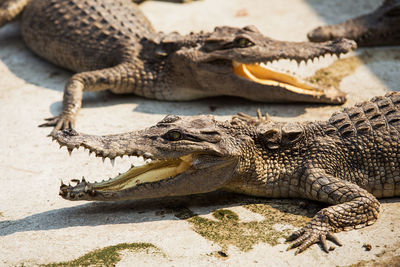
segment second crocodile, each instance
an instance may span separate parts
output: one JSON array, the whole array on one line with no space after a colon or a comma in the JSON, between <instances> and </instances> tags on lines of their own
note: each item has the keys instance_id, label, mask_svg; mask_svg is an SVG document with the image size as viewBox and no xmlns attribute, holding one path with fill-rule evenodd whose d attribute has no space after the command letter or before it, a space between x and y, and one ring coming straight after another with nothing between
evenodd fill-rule
<instances>
[{"instance_id":1,"label":"second crocodile","mask_svg":"<svg viewBox=\"0 0 400 267\"><path fill-rule=\"evenodd\" d=\"M320 88L299 80L288 74L270 70L258 63L284 59L295 60L299 62L315 59L325 55L346 53L356 47L355 42L344 39L317 44L305 42L300 43L279 41L266 37L254 25L242 28L228 27L218 27L212 32L181 35L175 32L168 34L156 32L137 6L129 0L7 0L0 3L0 27L12 20L22 13L21 26L23 39L29 48L42 57L62 67L78 72L66 84L63 100L63 112L58 116L50 119L43 126L53 126L57 129L72 128L81 105L83 91L99 91L109 89L115 93L132 93L149 98L164 100L189 100L220 95L238 96L257 101L272 102L307 102L339 104L345 102L345 95L335 88Z\"/></svg>"}]
</instances>

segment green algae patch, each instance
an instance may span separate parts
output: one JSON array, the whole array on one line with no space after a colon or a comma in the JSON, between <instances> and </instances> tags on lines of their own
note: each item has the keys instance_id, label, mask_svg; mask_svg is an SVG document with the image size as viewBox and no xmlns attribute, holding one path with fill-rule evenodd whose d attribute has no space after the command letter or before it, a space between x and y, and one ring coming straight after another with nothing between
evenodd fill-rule
<instances>
[{"instance_id":1,"label":"green algae patch","mask_svg":"<svg viewBox=\"0 0 400 267\"><path fill-rule=\"evenodd\" d=\"M249 203L245 200L241 206L255 213L262 215L265 219L258 221L242 222L236 213L228 209L218 209L212 212L213 220L199 216L187 208L181 208L175 211L175 216L188 222L192 225L193 230L205 238L220 245L223 251L227 250L228 246L232 245L238 248L242 251L249 251L258 243L263 242L272 245L278 245L281 238L285 239L291 234L291 230L287 229L279 230L275 225L288 225L296 227L301 227L305 225L316 212L319 208L302 207L298 205L292 200L267 200L249 199Z\"/></svg>"},{"instance_id":2,"label":"green algae patch","mask_svg":"<svg viewBox=\"0 0 400 267\"><path fill-rule=\"evenodd\" d=\"M151 254L155 254L153 253L164 255L161 250L152 244L148 243L122 243L117 245L95 250L84 255L74 260L66 262L54 263L46 264L40 266L49 267L53 267L66 266L70 267L81 266L113 266L121 260L120 252L126 250L140 252L138 251L144 252Z\"/></svg>"}]
</instances>

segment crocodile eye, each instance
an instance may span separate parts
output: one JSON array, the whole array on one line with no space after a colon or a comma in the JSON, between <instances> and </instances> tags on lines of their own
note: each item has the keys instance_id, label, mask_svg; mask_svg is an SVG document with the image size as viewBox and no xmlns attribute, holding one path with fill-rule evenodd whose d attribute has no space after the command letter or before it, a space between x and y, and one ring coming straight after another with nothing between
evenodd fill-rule
<instances>
[{"instance_id":1,"label":"crocodile eye","mask_svg":"<svg viewBox=\"0 0 400 267\"><path fill-rule=\"evenodd\" d=\"M235 39L235 43L240 47L243 48L247 47L255 45L254 44L254 43L248 39L243 37L242 37Z\"/></svg>"},{"instance_id":2,"label":"crocodile eye","mask_svg":"<svg viewBox=\"0 0 400 267\"><path fill-rule=\"evenodd\" d=\"M168 132L165 137L166 137L167 140L172 141L177 141L181 139L182 139L182 133L176 130L172 130Z\"/></svg>"}]
</instances>

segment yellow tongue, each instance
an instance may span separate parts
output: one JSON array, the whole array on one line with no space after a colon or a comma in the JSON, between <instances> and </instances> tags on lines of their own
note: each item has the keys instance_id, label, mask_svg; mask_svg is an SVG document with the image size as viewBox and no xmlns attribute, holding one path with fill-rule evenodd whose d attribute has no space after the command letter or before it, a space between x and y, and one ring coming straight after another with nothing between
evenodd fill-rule
<instances>
[{"instance_id":1,"label":"yellow tongue","mask_svg":"<svg viewBox=\"0 0 400 267\"><path fill-rule=\"evenodd\" d=\"M93 184L94 189L98 191L114 191L121 190L133 187L139 184L148 182L148 183L160 181L166 179L170 177L174 177L182 173L186 170L193 165L193 160L192 155L188 155L175 159L159 162L153 162L140 166L131 168L129 171L116 177L113 179L95 184Z\"/></svg>"},{"instance_id":2,"label":"yellow tongue","mask_svg":"<svg viewBox=\"0 0 400 267\"><path fill-rule=\"evenodd\" d=\"M284 73L276 72L256 64L244 64L235 62L233 63L234 73L237 75L248 79L258 83L266 85L283 87L294 92L304 94L311 94L315 95L317 93L323 95L323 90L322 90L300 82L294 77Z\"/></svg>"}]
</instances>

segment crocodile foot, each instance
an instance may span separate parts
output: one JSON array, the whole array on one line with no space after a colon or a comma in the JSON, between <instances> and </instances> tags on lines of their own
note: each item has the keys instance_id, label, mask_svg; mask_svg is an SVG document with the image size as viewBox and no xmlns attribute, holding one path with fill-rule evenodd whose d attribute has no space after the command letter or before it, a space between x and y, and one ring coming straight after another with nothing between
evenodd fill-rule
<instances>
[{"instance_id":1,"label":"crocodile foot","mask_svg":"<svg viewBox=\"0 0 400 267\"><path fill-rule=\"evenodd\" d=\"M62 114L61 115L45 119L47 122L40 125L38 126L41 127L54 127L53 131L51 132L53 133L60 130L69 130L74 128L75 124L75 119L70 116Z\"/></svg>"},{"instance_id":2,"label":"crocodile foot","mask_svg":"<svg viewBox=\"0 0 400 267\"><path fill-rule=\"evenodd\" d=\"M257 111L257 117L254 117L250 115L240 112L235 115L232 116L232 120L241 122L252 125L256 126L270 122L270 119L268 113L265 113L265 115L262 114L259 108Z\"/></svg>"},{"instance_id":3,"label":"crocodile foot","mask_svg":"<svg viewBox=\"0 0 400 267\"><path fill-rule=\"evenodd\" d=\"M292 241L291 245L288 248L288 250L295 248L297 248L296 255L304 251L312 245L319 242L325 252L329 253L328 245L327 244L326 239L332 241L338 245L338 246L342 246L341 242L337 238L333 233L332 228L328 221L328 217L322 214L318 214L306 226L299 230L293 233L286 241Z\"/></svg>"}]
</instances>

